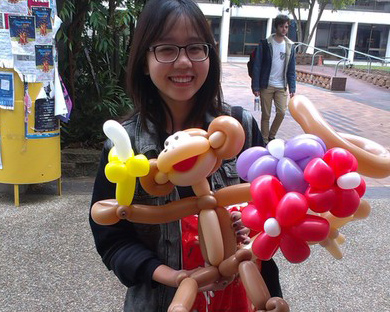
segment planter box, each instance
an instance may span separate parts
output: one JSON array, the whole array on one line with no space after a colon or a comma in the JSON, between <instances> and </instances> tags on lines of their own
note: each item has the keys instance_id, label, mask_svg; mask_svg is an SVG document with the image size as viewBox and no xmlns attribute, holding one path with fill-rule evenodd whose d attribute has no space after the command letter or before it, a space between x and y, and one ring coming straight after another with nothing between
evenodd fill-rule
<instances>
[{"instance_id":1,"label":"planter box","mask_svg":"<svg viewBox=\"0 0 390 312\"><path fill-rule=\"evenodd\" d=\"M324 74L320 73L311 72L302 70L296 70L297 77L297 81L311 84L320 87L333 91L345 91L346 85L347 77L337 77Z\"/></svg>"},{"instance_id":2,"label":"planter box","mask_svg":"<svg viewBox=\"0 0 390 312\"><path fill-rule=\"evenodd\" d=\"M296 65L311 65L312 63L312 54L305 54L299 53L297 54L296 55ZM314 58L314 65L319 65L320 56L322 59L322 56L318 55L317 54Z\"/></svg>"}]
</instances>

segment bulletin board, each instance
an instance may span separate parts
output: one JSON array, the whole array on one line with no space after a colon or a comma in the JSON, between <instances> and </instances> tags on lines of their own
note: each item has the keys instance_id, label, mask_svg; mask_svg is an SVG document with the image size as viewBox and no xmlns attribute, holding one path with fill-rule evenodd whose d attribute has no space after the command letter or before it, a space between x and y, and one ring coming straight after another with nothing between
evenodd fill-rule
<instances>
[{"instance_id":1,"label":"bulletin board","mask_svg":"<svg viewBox=\"0 0 390 312\"><path fill-rule=\"evenodd\" d=\"M58 60L55 42L55 36L62 22L57 15L55 0L0 0L0 183L12 184L16 185L40 183L56 180L60 181L61 174L60 135L59 119L69 117L69 108L65 103L63 86L58 73ZM19 193L14 200L18 201Z\"/></svg>"}]
</instances>

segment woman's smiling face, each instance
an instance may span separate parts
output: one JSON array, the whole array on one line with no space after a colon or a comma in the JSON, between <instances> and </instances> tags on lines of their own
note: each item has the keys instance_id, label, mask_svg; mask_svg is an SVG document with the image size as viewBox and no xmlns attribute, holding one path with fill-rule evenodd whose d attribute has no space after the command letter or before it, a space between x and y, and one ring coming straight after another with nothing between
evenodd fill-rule
<instances>
[{"instance_id":1,"label":"woman's smiling face","mask_svg":"<svg viewBox=\"0 0 390 312\"><path fill-rule=\"evenodd\" d=\"M172 107L178 104L193 104L193 99L195 95L203 85L207 77L209 69L209 58L203 61L198 62L194 62L189 59L184 48L180 50L178 58L173 63L161 63L157 61L153 52L148 52L146 57L147 63L146 73L149 74L152 81L158 89L161 96L168 106ZM163 44L173 44L179 46L184 46L195 43L204 43L204 39L198 33L189 19L184 16L180 16L168 30L163 31L162 35L152 46ZM190 109L192 105L188 105L185 109Z\"/></svg>"}]
</instances>

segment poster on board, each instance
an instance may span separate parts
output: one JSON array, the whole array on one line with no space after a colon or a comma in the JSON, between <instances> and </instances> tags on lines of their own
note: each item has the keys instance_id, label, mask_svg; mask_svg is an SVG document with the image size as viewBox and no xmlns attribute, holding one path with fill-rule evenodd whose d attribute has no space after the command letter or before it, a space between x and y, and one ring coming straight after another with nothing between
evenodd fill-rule
<instances>
[{"instance_id":1,"label":"poster on board","mask_svg":"<svg viewBox=\"0 0 390 312\"><path fill-rule=\"evenodd\" d=\"M35 52L36 72L37 70L36 77L36 82L49 81L54 81L54 68L53 49L53 45L35 45Z\"/></svg>"},{"instance_id":2,"label":"poster on board","mask_svg":"<svg viewBox=\"0 0 390 312\"><path fill-rule=\"evenodd\" d=\"M49 0L28 0L28 4L29 8L36 7L49 7Z\"/></svg>"},{"instance_id":3,"label":"poster on board","mask_svg":"<svg viewBox=\"0 0 390 312\"><path fill-rule=\"evenodd\" d=\"M51 44L53 39L52 37L52 33L53 29L52 30L51 14L51 10L50 8L42 7L32 7L32 14L35 18L36 43L39 44Z\"/></svg>"},{"instance_id":4,"label":"poster on board","mask_svg":"<svg viewBox=\"0 0 390 312\"><path fill-rule=\"evenodd\" d=\"M35 40L35 16L24 16L10 15L8 16L12 50L12 54L25 55L33 55L35 51L34 52Z\"/></svg>"},{"instance_id":5,"label":"poster on board","mask_svg":"<svg viewBox=\"0 0 390 312\"><path fill-rule=\"evenodd\" d=\"M35 82L36 80L36 76L37 72L36 67L36 60L35 55L14 55L14 67L15 71L19 74L20 79L25 82Z\"/></svg>"},{"instance_id":6,"label":"poster on board","mask_svg":"<svg viewBox=\"0 0 390 312\"><path fill-rule=\"evenodd\" d=\"M28 13L28 9L27 0L0 0L0 10L1 12L5 12L15 14L27 15Z\"/></svg>"},{"instance_id":7,"label":"poster on board","mask_svg":"<svg viewBox=\"0 0 390 312\"><path fill-rule=\"evenodd\" d=\"M14 110L14 76L12 72L0 72L0 107L1 109Z\"/></svg>"},{"instance_id":8,"label":"poster on board","mask_svg":"<svg viewBox=\"0 0 390 312\"><path fill-rule=\"evenodd\" d=\"M0 29L0 66L2 67L11 68L14 66L13 59L12 49L9 30L7 29Z\"/></svg>"},{"instance_id":9,"label":"poster on board","mask_svg":"<svg viewBox=\"0 0 390 312\"><path fill-rule=\"evenodd\" d=\"M39 98L41 99L36 99L35 104L35 120L34 131L39 132L54 131L59 129L58 119L54 116L54 98Z\"/></svg>"}]
</instances>

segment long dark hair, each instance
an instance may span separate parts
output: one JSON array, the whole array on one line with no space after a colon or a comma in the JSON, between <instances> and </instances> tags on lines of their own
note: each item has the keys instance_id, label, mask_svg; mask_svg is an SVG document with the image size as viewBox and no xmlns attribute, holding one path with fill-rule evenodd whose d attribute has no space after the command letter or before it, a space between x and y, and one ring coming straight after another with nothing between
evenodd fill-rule
<instances>
[{"instance_id":1,"label":"long dark hair","mask_svg":"<svg viewBox=\"0 0 390 312\"><path fill-rule=\"evenodd\" d=\"M197 5L191 0L149 0L145 6L138 21L133 40L127 68L127 87L129 95L133 102L135 108L133 113L140 113L142 124L146 129L146 120L148 119L154 123L159 130L165 131L167 124L164 107L170 114L170 110L161 98L156 87L153 83L149 75L145 75L146 58L146 54L149 47L161 36L163 32L168 30L172 27L179 17L186 16L193 26L205 42L211 44L212 47L209 54L210 64L208 75L205 82L195 96L196 103L193 107L185 124L187 126L193 126L203 122L205 113L208 112L215 116L222 114L222 95L220 81L221 70L220 67L220 61L216 51L215 42L208 23L205 17Z\"/></svg>"}]
</instances>

